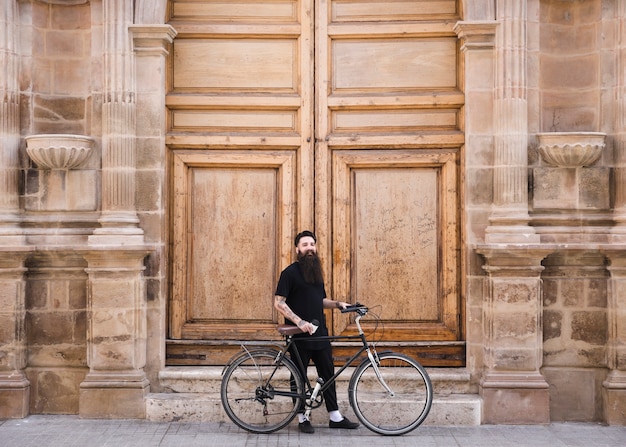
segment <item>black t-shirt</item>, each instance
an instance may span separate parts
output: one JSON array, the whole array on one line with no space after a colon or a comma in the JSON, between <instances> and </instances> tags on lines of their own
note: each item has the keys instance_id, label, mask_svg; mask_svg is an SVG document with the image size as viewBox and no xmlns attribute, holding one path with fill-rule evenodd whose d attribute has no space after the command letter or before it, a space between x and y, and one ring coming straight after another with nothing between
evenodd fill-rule
<instances>
[{"instance_id":1,"label":"black t-shirt","mask_svg":"<svg viewBox=\"0 0 626 447\"><path fill-rule=\"evenodd\" d=\"M281 273L276 290L275 294L286 298L286 303L294 313L303 319L309 322L316 320L320 322L318 330L312 335L307 334L297 335L297 337L309 337L328 336L323 308L323 299L326 298L326 293L323 283L310 284L305 281L300 269L299 263L295 262L289 266ZM296 324L286 318L286 324ZM314 349L314 346L306 346L310 349Z\"/></svg>"}]
</instances>

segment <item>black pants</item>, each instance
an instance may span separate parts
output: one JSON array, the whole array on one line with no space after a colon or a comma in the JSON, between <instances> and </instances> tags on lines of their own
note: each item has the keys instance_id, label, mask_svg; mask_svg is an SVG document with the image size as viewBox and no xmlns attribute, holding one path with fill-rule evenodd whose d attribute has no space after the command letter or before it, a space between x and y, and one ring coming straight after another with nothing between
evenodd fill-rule
<instances>
[{"instance_id":1,"label":"black pants","mask_svg":"<svg viewBox=\"0 0 626 447\"><path fill-rule=\"evenodd\" d=\"M307 367L312 359L319 377L323 379L325 384L334 374L334 362L332 352L332 347L329 342L327 346L321 349L307 349L306 343L294 343L290 349L291 358L299 368L297 357L293 351L297 344L298 352L305 370L301 370L303 378L307 376ZM333 382L323 394L325 404L328 412L338 410L335 382ZM301 408L301 412L304 412L304 402Z\"/></svg>"}]
</instances>

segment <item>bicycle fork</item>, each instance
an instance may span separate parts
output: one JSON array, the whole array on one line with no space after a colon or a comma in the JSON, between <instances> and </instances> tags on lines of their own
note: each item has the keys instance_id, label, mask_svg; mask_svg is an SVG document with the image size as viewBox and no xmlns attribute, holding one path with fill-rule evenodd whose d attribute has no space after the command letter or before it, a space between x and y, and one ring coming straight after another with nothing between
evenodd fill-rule
<instances>
[{"instance_id":1,"label":"bicycle fork","mask_svg":"<svg viewBox=\"0 0 626 447\"><path fill-rule=\"evenodd\" d=\"M379 363L379 359L378 356L372 353L370 348L368 346L367 350L367 354L370 361L373 369L378 380L383 387L389 394L390 397L395 397L395 393L387 384L382 376L378 367Z\"/></svg>"}]
</instances>

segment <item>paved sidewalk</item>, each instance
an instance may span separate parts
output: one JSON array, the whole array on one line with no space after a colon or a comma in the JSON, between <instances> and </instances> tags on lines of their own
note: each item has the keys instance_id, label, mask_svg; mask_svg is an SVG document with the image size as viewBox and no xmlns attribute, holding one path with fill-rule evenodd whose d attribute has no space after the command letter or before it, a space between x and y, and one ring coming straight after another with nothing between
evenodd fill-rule
<instances>
[{"instance_id":1,"label":"paved sidewalk","mask_svg":"<svg viewBox=\"0 0 626 447\"><path fill-rule=\"evenodd\" d=\"M158 446L175 447L227 447L234 446L257 447L313 447L381 446L404 447L458 446L463 447L506 447L510 446L555 447L571 446L590 447L626 447L626 427L609 426L587 423L557 423L548 425L518 426L501 426L486 425L475 427L423 426L404 436L394 437L380 436L362 427L356 430L335 430L319 425L313 435L300 434L295 424L276 433L268 435L257 435L248 433L229 423L150 422L142 420L94 420L80 419L76 416L53 416L33 415L24 419L0 420L0 447L66 447L70 446L95 447L149 447Z\"/></svg>"}]
</instances>

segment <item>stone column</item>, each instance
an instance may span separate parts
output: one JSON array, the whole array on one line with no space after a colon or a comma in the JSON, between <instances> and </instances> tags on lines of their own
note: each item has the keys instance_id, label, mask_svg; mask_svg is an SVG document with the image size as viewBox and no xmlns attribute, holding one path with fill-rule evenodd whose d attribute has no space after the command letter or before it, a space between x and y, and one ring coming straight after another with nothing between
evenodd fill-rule
<instances>
[{"instance_id":1,"label":"stone column","mask_svg":"<svg viewBox=\"0 0 626 447\"><path fill-rule=\"evenodd\" d=\"M0 419L9 418L23 418L29 414L30 384L25 375L24 370L27 364L27 351L25 329L25 287L24 274L26 270L24 266L25 254L19 252L5 253L0 256Z\"/></svg>"},{"instance_id":2,"label":"stone column","mask_svg":"<svg viewBox=\"0 0 626 447\"><path fill-rule=\"evenodd\" d=\"M18 152L20 139L19 100L19 74L18 33L19 18L17 10L17 2L13 0L4 0L0 6L0 65L2 72L0 76L0 245L21 245L23 241L23 236L19 226L19 197L18 186L19 164Z\"/></svg>"},{"instance_id":3,"label":"stone column","mask_svg":"<svg viewBox=\"0 0 626 447\"><path fill-rule=\"evenodd\" d=\"M135 70L131 35L129 29L133 22L133 0L109 0L102 3L103 11L104 45L104 84L102 118L102 214L100 220L101 228L96 230L89 240L91 245L139 244L143 242L143 232L138 226L138 219L135 207L136 115Z\"/></svg>"},{"instance_id":4,"label":"stone column","mask_svg":"<svg viewBox=\"0 0 626 447\"><path fill-rule=\"evenodd\" d=\"M481 248L477 251L487 259L484 268L488 275L483 317L484 331L484 371L480 386L480 393L483 399L483 424L519 424L546 423L550 422L549 391L548 384L540 372L543 357L542 342L543 329L542 324L541 261L548 254L548 250L537 248L533 249L501 246L497 248Z\"/></svg>"},{"instance_id":5,"label":"stone column","mask_svg":"<svg viewBox=\"0 0 626 447\"><path fill-rule=\"evenodd\" d=\"M463 152L466 183L477 185L490 184L492 168L489 162L493 147L493 128L489 125L492 121L494 54L496 21L457 22L454 29L460 40L463 60L465 101L464 116L466 138ZM482 328L481 327L483 303L482 291L483 275L467 275L468 286L466 292L466 339L467 343L466 354L468 369L474 377L481 373L483 354ZM466 218L468 244L473 245L482 239L480 226L489 210L487 206L491 201L491 188L475 188L474 194L466 194L463 206ZM480 265L470 265L466 271L475 272L480 271ZM479 257L471 257L471 262L480 262Z\"/></svg>"},{"instance_id":6,"label":"stone column","mask_svg":"<svg viewBox=\"0 0 626 447\"><path fill-rule=\"evenodd\" d=\"M25 254L15 253L14 248L23 245L23 235L20 229L18 180L19 170L18 150L20 138L19 101L19 74L18 29L19 19L16 0L8 0L0 4L0 97L0 418L24 418L29 412L30 384L23 372L26 366L25 313L24 264Z\"/></svg>"},{"instance_id":7,"label":"stone column","mask_svg":"<svg viewBox=\"0 0 626 447\"><path fill-rule=\"evenodd\" d=\"M145 418L145 396L148 392L149 384L144 371L146 360L146 297L143 273L143 260L148 251L129 250L113 250L91 251L84 255L88 263L88 299L87 360L90 371L80 386L79 413L81 417L92 418Z\"/></svg>"},{"instance_id":8,"label":"stone column","mask_svg":"<svg viewBox=\"0 0 626 447\"><path fill-rule=\"evenodd\" d=\"M137 171L138 185L148 185L150 187L138 188L137 197L137 208L147 242L156 243L155 250L147 263L146 280L151 287L148 292L150 296L147 309L148 331L147 359L146 371L152 384L158 384L158 374L165 364L164 335L167 331L166 323L167 301L166 285L167 259L162 242L162 235L167 231L165 227L165 215L167 207L166 180L164 175L166 162L166 147L165 142L166 112L165 99L166 95L167 57L177 31L169 25L136 25L131 28L136 56L137 76L137 146L138 150Z\"/></svg>"},{"instance_id":9,"label":"stone column","mask_svg":"<svg viewBox=\"0 0 626 447\"><path fill-rule=\"evenodd\" d=\"M527 0L496 0L496 19L499 25L496 34L495 100L494 104L495 140L493 189L494 195L490 224L486 231L485 239L487 243L534 243L540 240L529 225L528 204L528 162L527 158L528 134L528 112L526 66L527 50L526 38Z\"/></svg>"},{"instance_id":10,"label":"stone column","mask_svg":"<svg viewBox=\"0 0 626 447\"><path fill-rule=\"evenodd\" d=\"M604 416L607 423L613 425L626 425L626 247L621 248L611 247L606 253L610 264L608 268L610 275L607 304L608 326L609 330L608 337L608 365L610 369L609 375L603 384L604 390Z\"/></svg>"},{"instance_id":11,"label":"stone column","mask_svg":"<svg viewBox=\"0 0 626 447\"><path fill-rule=\"evenodd\" d=\"M617 29L618 35L616 39L617 51L616 87L617 93L616 105L615 148L615 160L614 177L615 193L614 216L616 225L612 230L614 242L626 243L626 0L617 0L615 5L617 16Z\"/></svg>"}]
</instances>

